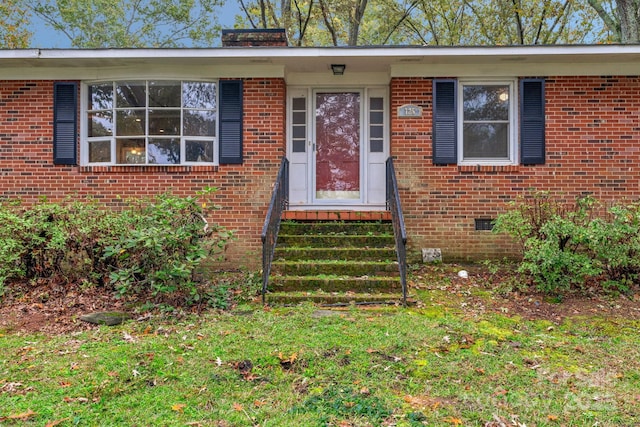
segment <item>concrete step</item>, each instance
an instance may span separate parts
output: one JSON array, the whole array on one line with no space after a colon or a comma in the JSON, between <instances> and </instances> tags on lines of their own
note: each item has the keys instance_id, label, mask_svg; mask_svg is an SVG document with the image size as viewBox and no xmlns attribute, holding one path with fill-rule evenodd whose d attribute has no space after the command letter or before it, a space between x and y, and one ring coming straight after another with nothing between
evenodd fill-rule
<instances>
[{"instance_id":1,"label":"concrete step","mask_svg":"<svg viewBox=\"0 0 640 427\"><path fill-rule=\"evenodd\" d=\"M361 235L341 234L321 235L311 234L307 235L285 234L281 231L278 237L278 246L283 247L310 247L333 248L345 248L347 247L365 249L370 248L385 248L394 247L395 243L393 236L383 235Z\"/></svg>"},{"instance_id":2,"label":"concrete step","mask_svg":"<svg viewBox=\"0 0 640 427\"><path fill-rule=\"evenodd\" d=\"M274 259L279 260L295 261L300 260L335 260L374 261L386 261L393 262L397 260L396 252L394 247L369 247L365 249L356 247L334 247L330 248L316 247L277 247Z\"/></svg>"},{"instance_id":3,"label":"concrete step","mask_svg":"<svg viewBox=\"0 0 640 427\"><path fill-rule=\"evenodd\" d=\"M274 261L272 265L272 270L273 274L309 276L326 275L347 275L359 277L364 276L390 275L393 273L398 273L398 266L396 261L388 261L332 260L322 260L310 259L311 260L280 261L282 260Z\"/></svg>"},{"instance_id":4,"label":"concrete step","mask_svg":"<svg viewBox=\"0 0 640 427\"><path fill-rule=\"evenodd\" d=\"M377 304L402 305L402 293L387 294L383 293L365 293L343 292L316 292L273 292L267 294L267 301L273 305L292 305L299 304L303 302L310 302L322 305L339 305L362 304Z\"/></svg>"},{"instance_id":5,"label":"concrete step","mask_svg":"<svg viewBox=\"0 0 640 427\"><path fill-rule=\"evenodd\" d=\"M389 293L401 292L401 283L398 276L363 276L359 277L349 276L305 276L292 275L288 276L273 276L270 282L269 289L274 291L287 292L308 292L312 291L329 292L338 292Z\"/></svg>"},{"instance_id":6,"label":"concrete step","mask_svg":"<svg viewBox=\"0 0 640 427\"><path fill-rule=\"evenodd\" d=\"M375 215L350 212L319 212L308 214L297 212L293 217L303 220L286 220L281 223L268 289L267 300L268 304L294 304L304 301L326 304L364 304L368 303L387 304L402 303L402 292L392 225L386 215ZM371 221L354 220L354 218L379 218ZM309 220L315 216L319 220Z\"/></svg>"}]
</instances>

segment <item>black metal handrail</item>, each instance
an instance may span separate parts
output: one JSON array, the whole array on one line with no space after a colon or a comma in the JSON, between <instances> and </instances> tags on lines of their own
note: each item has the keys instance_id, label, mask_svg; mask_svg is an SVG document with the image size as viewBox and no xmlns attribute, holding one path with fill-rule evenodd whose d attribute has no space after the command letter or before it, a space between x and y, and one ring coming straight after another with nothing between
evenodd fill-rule
<instances>
[{"instance_id":1,"label":"black metal handrail","mask_svg":"<svg viewBox=\"0 0 640 427\"><path fill-rule=\"evenodd\" d=\"M407 293L407 283L406 279L407 273L406 247L407 237L403 214L399 194L393 159L389 157L386 162L386 204L387 208L391 213L396 245L396 250L402 287L403 299L403 304L406 305Z\"/></svg>"},{"instance_id":2,"label":"black metal handrail","mask_svg":"<svg viewBox=\"0 0 640 427\"><path fill-rule=\"evenodd\" d=\"M266 292L274 254L283 211L288 207L289 181L289 175L288 171L289 163L286 157L283 156L278 174L275 182L271 199L263 227L261 236L262 244L262 298L263 304L266 303Z\"/></svg>"}]
</instances>

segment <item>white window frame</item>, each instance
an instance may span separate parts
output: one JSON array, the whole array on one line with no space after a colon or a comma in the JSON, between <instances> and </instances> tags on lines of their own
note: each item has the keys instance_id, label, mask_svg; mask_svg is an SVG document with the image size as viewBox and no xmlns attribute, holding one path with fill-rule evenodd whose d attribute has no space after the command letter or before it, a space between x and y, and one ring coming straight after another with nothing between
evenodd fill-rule
<instances>
[{"instance_id":1,"label":"white window frame","mask_svg":"<svg viewBox=\"0 0 640 427\"><path fill-rule=\"evenodd\" d=\"M166 166L170 167L189 166L219 166L219 150L218 146L219 124L220 92L219 80L215 79L196 79L164 78L153 79L125 78L118 79L96 80L82 82L81 89L81 118L80 133L81 137L80 162L82 166L125 166L129 167L152 166ZM147 87L150 81L173 81L182 84L186 82L195 82L214 83L216 87L215 136L197 136L183 135L181 126L180 135L174 135L180 142L180 162L175 164L167 163L148 163L148 154L145 163L138 164L132 163L116 163L116 156L116 108L115 101L112 110L114 125L113 135L88 138L89 128L89 112L94 110L89 109L89 85L110 83L114 86L116 82L144 82ZM186 141L204 141L211 142L213 146L213 160L209 162L189 162L185 160L186 150ZM89 162L89 143L96 141L109 141L111 150L111 162ZM149 139L157 136L148 134L149 121L147 118L145 134L138 137L145 140L145 153L148 152ZM148 89L145 110L145 116L149 116L149 110L155 108L148 105ZM181 98L179 107L182 124L183 114L185 108Z\"/></svg>"},{"instance_id":2,"label":"white window frame","mask_svg":"<svg viewBox=\"0 0 640 427\"><path fill-rule=\"evenodd\" d=\"M457 105L457 140L458 164L463 165L516 165L518 161L518 119L517 114L518 110L517 79L474 79L472 80L461 80L458 82ZM464 100L463 98L465 86L481 86L483 85L501 85L508 86L509 90L509 95L508 150L508 156L504 158L465 158L464 153Z\"/></svg>"}]
</instances>

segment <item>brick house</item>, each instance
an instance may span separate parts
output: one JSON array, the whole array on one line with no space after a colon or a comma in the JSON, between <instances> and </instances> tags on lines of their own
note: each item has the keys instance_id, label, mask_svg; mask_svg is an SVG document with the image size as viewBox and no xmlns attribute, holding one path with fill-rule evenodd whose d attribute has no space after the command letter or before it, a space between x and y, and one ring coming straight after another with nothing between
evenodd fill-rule
<instances>
[{"instance_id":1,"label":"brick house","mask_svg":"<svg viewBox=\"0 0 640 427\"><path fill-rule=\"evenodd\" d=\"M505 203L530 189L547 190L571 197L587 193L604 200L640 198L640 46L404 47L311 48L289 47L282 31L225 31L223 47L210 49L0 50L0 198L20 198L30 203L45 195L52 201L71 195L91 195L115 207L126 197L151 195L168 190L186 195L206 186L217 186L216 200L222 207L212 220L236 231L237 240L230 245L227 259L251 265L259 264L260 234L282 156L288 158L290 179L288 217L327 217L335 213L385 216L385 160L394 157L411 254L418 255L421 248L440 248L445 260L501 257L512 253L512 243L485 230L488 221L505 209Z\"/></svg>"}]
</instances>

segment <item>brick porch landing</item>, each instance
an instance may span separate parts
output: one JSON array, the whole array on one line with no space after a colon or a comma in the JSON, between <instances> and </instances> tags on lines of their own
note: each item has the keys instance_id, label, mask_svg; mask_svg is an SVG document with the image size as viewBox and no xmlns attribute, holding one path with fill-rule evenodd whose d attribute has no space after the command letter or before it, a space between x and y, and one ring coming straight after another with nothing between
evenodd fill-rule
<instances>
[{"instance_id":1,"label":"brick porch landing","mask_svg":"<svg viewBox=\"0 0 640 427\"><path fill-rule=\"evenodd\" d=\"M283 212L282 219L285 220L308 221L342 220L347 221L391 221L391 213L388 211L349 211L327 210L316 210L294 211L291 210Z\"/></svg>"}]
</instances>

